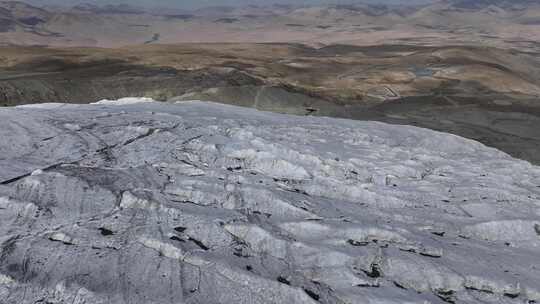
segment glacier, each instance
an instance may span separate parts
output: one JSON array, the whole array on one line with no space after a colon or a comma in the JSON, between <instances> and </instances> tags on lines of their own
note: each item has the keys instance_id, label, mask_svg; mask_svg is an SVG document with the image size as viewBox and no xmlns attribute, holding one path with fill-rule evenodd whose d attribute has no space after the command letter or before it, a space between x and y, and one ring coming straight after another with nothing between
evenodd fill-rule
<instances>
[{"instance_id":1,"label":"glacier","mask_svg":"<svg viewBox=\"0 0 540 304\"><path fill-rule=\"evenodd\" d=\"M51 104L0 109L0 304L61 303L90 304L233 303L534 303L540 302L540 168L472 140L416 127L328 118L290 116L201 101L170 104L128 98L122 102L104 101L94 105Z\"/></svg>"}]
</instances>

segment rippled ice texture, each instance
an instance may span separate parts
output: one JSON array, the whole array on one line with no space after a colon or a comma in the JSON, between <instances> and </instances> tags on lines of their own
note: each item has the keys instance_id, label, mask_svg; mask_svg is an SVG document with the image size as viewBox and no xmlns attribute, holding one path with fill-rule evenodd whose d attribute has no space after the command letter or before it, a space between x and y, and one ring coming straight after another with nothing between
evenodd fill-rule
<instances>
[{"instance_id":1,"label":"rippled ice texture","mask_svg":"<svg viewBox=\"0 0 540 304\"><path fill-rule=\"evenodd\" d=\"M0 111L0 303L130 303L458 303L535 303L540 301L540 169L471 140L413 127L323 118L285 116L212 103L194 102L175 104L130 102L117 104L77 105L52 104L39 107L5 108Z\"/></svg>"}]
</instances>

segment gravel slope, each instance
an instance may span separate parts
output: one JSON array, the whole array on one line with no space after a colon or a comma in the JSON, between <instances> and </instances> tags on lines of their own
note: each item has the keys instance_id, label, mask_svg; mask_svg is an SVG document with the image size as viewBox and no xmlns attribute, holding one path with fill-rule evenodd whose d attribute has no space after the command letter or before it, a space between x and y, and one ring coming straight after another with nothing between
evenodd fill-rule
<instances>
[{"instance_id":1,"label":"gravel slope","mask_svg":"<svg viewBox=\"0 0 540 304\"><path fill-rule=\"evenodd\" d=\"M540 298L540 168L473 141L456 136L413 127L324 118L286 116L219 104L196 102L173 104L128 102L81 105L46 104L35 107L0 108L0 303L419 303L536 303Z\"/></svg>"}]
</instances>

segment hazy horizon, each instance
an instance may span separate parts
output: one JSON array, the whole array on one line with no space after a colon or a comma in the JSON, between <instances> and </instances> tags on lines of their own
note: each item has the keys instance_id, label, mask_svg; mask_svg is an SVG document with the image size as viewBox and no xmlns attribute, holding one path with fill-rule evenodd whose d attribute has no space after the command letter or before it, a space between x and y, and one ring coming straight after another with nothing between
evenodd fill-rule
<instances>
[{"instance_id":1,"label":"hazy horizon","mask_svg":"<svg viewBox=\"0 0 540 304\"><path fill-rule=\"evenodd\" d=\"M365 0L361 1L349 0L280 0L273 1L261 0L201 0L197 1L193 0L184 1L170 0L155 1L149 0L133 0L129 1L125 0L23 0L21 1L41 6L54 5L70 6L85 3L101 5L114 4L126 4L138 6L153 7L169 7L174 8L189 9L214 6L231 6L254 5L282 4L305 5L336 4L370 3L371 4L418 4L434 2L437 0Z\"/></svg>"}]
</instances>

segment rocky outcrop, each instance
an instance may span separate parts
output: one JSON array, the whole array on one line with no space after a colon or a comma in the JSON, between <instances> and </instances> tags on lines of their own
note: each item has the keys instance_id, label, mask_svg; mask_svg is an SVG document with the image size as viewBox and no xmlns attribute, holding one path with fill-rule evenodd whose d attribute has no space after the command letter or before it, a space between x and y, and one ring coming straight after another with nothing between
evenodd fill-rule
<instances>
[{"instance_id":1,"label":"rocky outcrop","mask_svg":"<svg viewBox=\"0 0 540 304\"><path fill-rule=\"evenodd\" d=\"M66 102L87 103L95 102L104 98L115 99L131 96L149 97L159 100L165 100L192 92L214 87L258 86L264 84L261 80L240 70L229 68L206 68L195 70L180 70L164 67L151 67L123 62L118 60L99 60L86 63L80 63L66 62L62 60L46 59L21 64L11 69L17 73L0 78L0 106L9 106L47 102Z\"/></svg>"},{"instance_id":2,"label":"rocky outcrop","mask_svg":"<svg viewBox=\"0 0 540 304\"><path fill-rule=\"evenodd\" d=\"M286 116L237 107L200 102L79 105L54 104L0 109L0 303L466 303L533 303L540 300L540 270L537 265L540 241L540 168L473 141L420 128L324 118Z\"/></svg>"}]
</instances>

